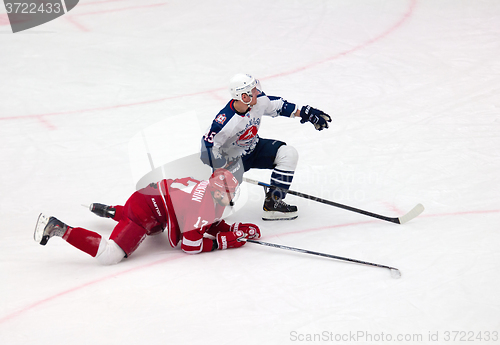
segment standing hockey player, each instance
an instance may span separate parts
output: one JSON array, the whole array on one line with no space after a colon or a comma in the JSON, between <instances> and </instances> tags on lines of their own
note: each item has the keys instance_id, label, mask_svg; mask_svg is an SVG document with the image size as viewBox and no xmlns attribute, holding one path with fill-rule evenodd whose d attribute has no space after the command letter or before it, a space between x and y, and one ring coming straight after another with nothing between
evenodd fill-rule
<instances>
[{"instance_id":1,"label":"standing hockey player","mask_svg":"<svg viewBox=\"0 0 500 345\"><path fill-rule=\"evenodd\" d=\"M288 220L297 218L297 207L283 202L292 181L298 160L298 154L296 149L279 140L259 138L258 132L263 114L272 117L283 116L293 118L301 118L300 123L311 122L318 131L326 129L331 121L330 116L319 110L307 105L300 108L295 104L287 101L280 97L268 96L262 91L259 81L247 74L237 74L230 80L230 91L232 98L222 110L217 115L202 140L201 160L215 169L220 167L224 167L232 172L241 183L243 174L251 168L264 169L272 169L270 185L281 189L267 189L263 208L264 212L262 218L266 220Z\"/></svg>"},{"instance_id":2,"label":"standing hockey player","mask_svg":"<svg viewBox=\"0 0 500 345\"><path fill-rule=\"evenodd\" d=\"M185 178L173 180L166 179L135 192L127 201L124 206L109 206L94 203L90 207L91 211L101 217L111 218L118 222L108 240L101 237L98 233L81 228L68 226L56 218L40 215L35 229L34 240L44 246L52 236L59 236L72 245L94 257L103 265L116 264L134 252L146 236L158 234L166 229L171 247L175 247L181 241L181 248L185 253L194 254L243 246L247 238L260 238L259 227L253 224L236 223L229 225L221 218L225 207L229 205L236 192L238 181L230 172L224 169L217 169L207 181L198 181L191 178Z\"/></svg>"}]
</instances>

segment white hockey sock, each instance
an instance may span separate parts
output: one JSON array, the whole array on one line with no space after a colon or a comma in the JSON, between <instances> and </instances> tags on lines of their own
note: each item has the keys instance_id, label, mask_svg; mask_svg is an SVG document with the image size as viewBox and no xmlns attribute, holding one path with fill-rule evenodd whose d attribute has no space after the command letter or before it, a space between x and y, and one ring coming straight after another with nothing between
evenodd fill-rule
<instances>
[{"instance_id":1,"label":"white hockey sock","mask_svg":"<svg viewBox=\"0 0 500 345\"><path fill-rule=\"evenodd\" d=\"M297 150L293 147L287 145L283 145L278 149L276 157L274 162L276 165L272 173L271 178L270 184L285 190L289 189L293 179L294 173L298 160L298 154ZM286 192L276 191L273 193L280 198L284 198L286 196Z\"/></svg>"}]
</instances>

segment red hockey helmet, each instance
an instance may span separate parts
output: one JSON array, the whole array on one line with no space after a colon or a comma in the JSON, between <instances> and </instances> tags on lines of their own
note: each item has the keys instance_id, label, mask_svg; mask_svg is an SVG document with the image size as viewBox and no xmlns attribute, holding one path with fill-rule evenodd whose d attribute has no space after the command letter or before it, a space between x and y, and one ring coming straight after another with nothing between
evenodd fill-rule
<instances>
[{"instance_id":1,"label":"red hockey helmet","mask_svg":"<svg viewBox=\"0 0 500 345\"><path fill-rule=\"evenodd\" d=\"M238 186L238 181L231 172L225 169L221 168L214 171L209 180L210 191L213 192L217 190L225 192L229 192L234 195Z\"/></svg>"}]
</instances>

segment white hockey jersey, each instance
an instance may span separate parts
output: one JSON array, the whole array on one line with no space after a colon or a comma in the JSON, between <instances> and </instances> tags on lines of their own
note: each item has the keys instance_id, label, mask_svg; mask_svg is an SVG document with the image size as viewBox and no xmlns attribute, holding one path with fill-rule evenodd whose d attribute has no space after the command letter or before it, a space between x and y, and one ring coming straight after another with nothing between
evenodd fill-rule
<instances>
[{"instance_id":1,"label":"white hockey jersey","mask_svg":"<svg viewBox=\"0 0 500 345\"><path fill-rule=\"evenodd\" d=\"M214 168L222 167L228 161L232 161L253 151L259 139L258 133L263 115L272 117L283 116L290 117L296 111L296 105L288 102L281 97L267 96L262 92L257 99L257 103L249 109L246 113L242 114L237 112L234 107L235 100L229 101L225 107L220 111L203 137L201 157L202 161Z\"/></svg>"}]
</instances>

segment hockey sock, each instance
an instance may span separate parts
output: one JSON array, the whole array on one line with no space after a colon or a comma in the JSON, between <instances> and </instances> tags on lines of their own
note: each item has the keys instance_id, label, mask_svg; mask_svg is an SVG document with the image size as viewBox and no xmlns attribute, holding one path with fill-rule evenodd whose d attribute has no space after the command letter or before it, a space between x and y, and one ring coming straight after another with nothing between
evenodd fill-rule
<instances>
[{"instance_id":1,"label":"hockey sock","mask_svg":"<svg viewBox=\"0 0 500 345\"><path fill-rule=\"evenodd\" d=\"M270 185L277 187L284 190L288 190L289 189L293 179L294 173L293 171L285 171L275 168L272 173L271 177L271 181ZM274 190L272 194L281 199L285 198L287 192L279 190Z\"/></svg>"},{"instance_id":2,"label":"hockey sock","mask_svg":"<svg viewBox=\"0 0 500 345\"><path fill-rule=\"evenodd\" d=\"M102 236L92 231L77 227L75 228L68 227L68 229L64 235L63 239L73 246L90 255L94 258L96 256Z\"/></svg>"},{"instance_id":3,"label":"hockey sock","mask_svg":"<svg viewBox=\"0 0 500 345\"><path fill-rule=\"evenodd\" d=\"M118 205L114 206L110 206L115 209L115 214L113 218L112 219L118 222L123 218L123 212L124 206Z\"/></svg>"}]
</instances>

